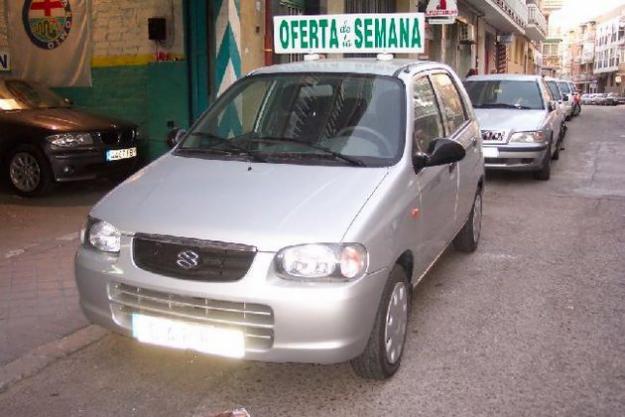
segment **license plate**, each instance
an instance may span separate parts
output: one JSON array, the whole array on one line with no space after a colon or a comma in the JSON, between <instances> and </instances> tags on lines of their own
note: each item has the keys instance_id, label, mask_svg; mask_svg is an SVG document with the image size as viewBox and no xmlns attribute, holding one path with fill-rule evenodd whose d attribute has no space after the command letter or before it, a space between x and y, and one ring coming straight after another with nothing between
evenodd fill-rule
<instances>
[{"instance_id":1,"label":"license plate","mask_svg":"<svg viewBox=\"0 0 625 417\"><path fill-rule=\"evenodd\" d=\"M124 149L114 150L108 150L106 153L106 161L112 161L131 158L136 157L137 153L137 147Z\"/></svg>"},{"instance_id":2,"label":"license plate","mask_svg":"<svg viewBox=\"0 0 625 417\"><path fill-rule=\"evenodd\" d=\"M134 313L132 317L132 335L141 342L170 348L185 349L227 357L242 358L245 353L245 340L242 331L215 327L206 325Z\"/></svg>"},{"instance_id":3,"label":"license plate","mask_svg":"<svg viewBox=\"0 0 625 417\"><path fill-rule=\"evenodd\" d=\"M499 157L499 152L498 148L492 147L483 147L483 153L484 157L489 158L495 158Z\"/></svg>"}]
</instances>

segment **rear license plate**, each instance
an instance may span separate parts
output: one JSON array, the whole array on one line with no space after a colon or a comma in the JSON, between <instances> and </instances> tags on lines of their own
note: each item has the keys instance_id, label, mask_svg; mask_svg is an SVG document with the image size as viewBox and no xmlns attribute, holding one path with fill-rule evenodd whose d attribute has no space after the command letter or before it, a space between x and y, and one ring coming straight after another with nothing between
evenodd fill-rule
<instances>
[{"instance_id":1,"label":"rear license plate","mask_svg":"<svg viewBox=\"0 0 625 417\"><path fill-rule=\"evenodd\" d=\"M492 147L483 147L483 154L485 158L495 158L499 157L499 152L498 148Z\"/></svg>"},{"instance_id":2,"label":"rear license plate","mask_svg":"<svg viewBox=\"0 0 625 417\"><path fill-rule=\"evenodd\" d=\"M131 158L136 157L137 153L137 147L132 148L113 150L108 150L106 153L106 161L112 161Z\"/></svg>"},{"instance_id":3,"label":"rear license plate","mask_svg":"<svg viewBox=\"0 0 625 417\"><path fill-rule=\"evenodd\" d=\"M218 328L202 324L132 313L132 335L141 342L170 348L185 349L222 356L238 358L242 358L245 353L245 341L243 332L238 330Z\"/></svg>"}]
</instances>

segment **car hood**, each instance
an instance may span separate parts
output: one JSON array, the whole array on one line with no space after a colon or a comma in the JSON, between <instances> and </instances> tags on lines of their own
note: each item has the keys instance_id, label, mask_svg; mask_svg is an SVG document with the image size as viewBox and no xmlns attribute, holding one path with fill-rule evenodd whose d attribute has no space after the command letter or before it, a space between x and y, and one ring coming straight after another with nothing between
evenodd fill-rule
<instances>
[{"instance_id":1,"label":"car hood","mask_svg":"<svg viewBox=\"0 0 625 417\"><path fill-rule=\"evenodd\" d=\"M71 108L55 108L51 109L45 109L27 110L8 112L0 112L0 122L18 124L16 125L30 126L46 130L63 132L76 131L85 131L108 130L117 129L121 127L127 127L134 126L132 123L91 113L84 111Z\"/></svg>"},{"instance_id":2,"label":"car hood","mask_svg":"<svg viewBox=\"0 0 625 417\"><path fill-rule=\"evenodd\" d=\"M255 163L188 158L168 154L135 174L105 197L93 209L90 216L108 221L127 234L138 232L252 245L260 251L276 251L289 245L317 242L340 242L353 220L367 200L388 173L388 168L365 168L342 166L317 166Z\"/></svg>"},{"instance_id":3,"label":"car hood","mask_svg":"<svg viewBox=\"0 0 625 417\"><path fill-rule=\"evenodd\" d=\"M475 109L481 130L528 131L535 130L540 128L545 118L545 110L527 110L505 109Z\"/></svg>"}]
</instances>

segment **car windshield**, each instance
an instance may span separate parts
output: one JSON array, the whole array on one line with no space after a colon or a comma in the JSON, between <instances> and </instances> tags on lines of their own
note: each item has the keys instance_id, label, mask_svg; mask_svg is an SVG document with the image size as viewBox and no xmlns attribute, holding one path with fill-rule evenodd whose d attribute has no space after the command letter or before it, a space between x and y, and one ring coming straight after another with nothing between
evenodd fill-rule
<instances>
[{"instance_id":1,"label":"car windshield","mask_svg":"<svg viewBox=\"0 0 625 417\"><path fill-rule=\"evenodd\" d=\"M559 82L558 85L560 89L563 94L570 94L571 92L569 85L565 82Z\"/></svg>"},{"instance_id":2,"label":"car windshield","mask_svg":"<svg viewBox=\"0 0 625 417\"><path fill-rule=\"evenodd\" d=\"M39 84L17 80L6 80L0 83L0 110L4 111L44 109L63 107L69 107L69 105L64 99L57 95L47 88Z\"/></svg>"},{"instance_id":3,"label":"car windshield","mask_svg":"<svg viewBox=\"0 0 625 417\"><path fill-rule=\"evenodd\" d=\"M475 108L506 108L521 109L525 110L530 109L543 109L543 102L538 84L534 81L500 80L487 80L483 81L467 81L465 84L467 91Z\"/></svg>"},{"instance_id":4,"label":"car windshield","mask_svg":"<svg viewBox=\"0 0 625 417\"><path fill-rule=\"evenodd\" d=\"M561 100L562 96L557 83L556 81L547 81L547 84L550 91L554 100Z\"/></svg>"},{"instance_id":5,"label":"car windshield","mask_svg":"<svg viewBox=\"0 0 625 417\"><path fill-rule=\"evenodd\" d=\"M175 151L177 155L230 159L244 158L262 162L309 164L344 164L358 166L390 166L401 158L404 145L404 88L399 80L380 76L312 73L300 74L279 74L251 76L239 82L226 92L196 124Z\"/></svg>"}]
</instances>

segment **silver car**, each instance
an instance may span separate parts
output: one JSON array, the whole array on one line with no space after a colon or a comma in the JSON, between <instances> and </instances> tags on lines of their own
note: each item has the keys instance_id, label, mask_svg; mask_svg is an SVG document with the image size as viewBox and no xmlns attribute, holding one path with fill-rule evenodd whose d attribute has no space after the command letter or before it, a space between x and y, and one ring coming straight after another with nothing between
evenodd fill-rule
<instances>
[{"instance_id":1,"label":"silver car","mask_svg":"<svg viewBox=\"0 0 625 417\"><path fill-rule=\"evenodd\" d=\"M405 341L412 290L452 241L459 251L475 251L480 237L484 170L479 127L467 95L458 77L445 65L403 60L383 61L356 59L312 61L266 67L238 81L183 135L173 150L122 183L91 210L75 260L75 271L82 308L91 321L152 344L225 356L263 361L333 363L351 360L355 371L363 377L383 379L392 375L399 367Z\"/></svg>"},{"instance_id":2,"label":"silver car","mask_svg":"<svg viewBox=\"0 0 625 417\"><path fill-rule=\"evenodd\" d=\"M536 179L548 180L550 176L552 159L558 159L560 146L564 133L564 114L550 94L545 82L541 76L500 74L469 77L465 84L481 126L484 145L485 165L487 169L534 171Z\"/></svg>"},{"instance_id":3,"label":"silver car","mask_svg":"<svg viewBox=\"0 0 625 417\"><path fill-rule=\"evenodd\" d=\"M568 92L568 86L565 81L548 77L545 77L545 81L550 92L553 100L557 101L558 104L565 116L565 120L570 120L573 114L573 105L569 98Z\"/></svg>"}]
</instances>

